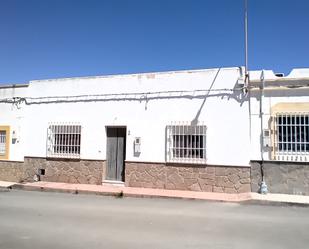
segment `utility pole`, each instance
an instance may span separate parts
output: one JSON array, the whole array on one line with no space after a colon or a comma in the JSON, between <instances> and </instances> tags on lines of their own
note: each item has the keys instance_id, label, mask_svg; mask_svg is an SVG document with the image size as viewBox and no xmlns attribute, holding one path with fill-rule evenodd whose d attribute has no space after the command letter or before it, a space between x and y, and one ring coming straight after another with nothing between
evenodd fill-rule
<instances>
[{"instance_id":1,"label":"utility pole","mask_svg":"<svg viewBox=\"0 0 309 249\"><path fill-rule=\"evenodd\" d=\"M245 85L248 86L249 81L248 64L248 9L248 1L246 0L244 0L244 24L245 42Z\"/></svg>"}]
</instances>

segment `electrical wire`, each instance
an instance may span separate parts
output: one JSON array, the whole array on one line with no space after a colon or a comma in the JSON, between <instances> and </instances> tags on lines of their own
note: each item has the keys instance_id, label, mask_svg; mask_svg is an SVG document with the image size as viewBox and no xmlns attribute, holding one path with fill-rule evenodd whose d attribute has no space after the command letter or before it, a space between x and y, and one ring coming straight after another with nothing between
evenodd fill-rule
<instances>
[{"instance_id":1,"label":"electrical wire","mask_svg":"<svg viewBox=\"0 0 309 249\"><path fill-rule=\"evenodd\" d=\"M206 89L188 90L166 91L143 92L125 93L119 93L97 94L80 95L52 96L30 97L14 97L10 98L0 99L0 103L12 103L10 104L18 103L20 104L24 102L26 104L40 104L66 102L82 102L101 101L122 100L143 101L147 101L155 99L160 99L183 98L200 98L206 96L210 92L229 92L242 91L244 88L236 88L232 89L226 88L220 89Z\"/></svg>"}]
</instances>

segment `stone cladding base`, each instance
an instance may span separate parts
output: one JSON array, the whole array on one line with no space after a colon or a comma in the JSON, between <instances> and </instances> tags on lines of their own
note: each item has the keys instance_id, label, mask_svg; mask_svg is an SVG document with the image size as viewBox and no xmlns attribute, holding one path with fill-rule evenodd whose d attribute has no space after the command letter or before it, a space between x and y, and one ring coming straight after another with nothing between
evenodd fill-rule
<instances>
[{"instance_id":1,"label":"stone cladding base","mask_svg":"<svg viewBox=\"0 0 309 249\"><path fill-rule=\"evenodd\" d=\"M102 177L104 166L104 161L88 160L79 160L57 159L36 158L32 157L25 157L24 162L0 161L0 180L6 181L21 182L30 182L34 180L34 175L38 173L40 168L45 170L45 175L41 175L40 178L42 181L59 182L71 183L94 184L102 184Z\"/></svg>"},{"instance_id":2,"label":"stone cladding base","mask_svg":"<svg viewBox=\"0 0 309 249\"><path fill-rule=\"evenodd\" d=\"M129 187L133 187L156 188L174 190L185 190L227 193L242 193L251 191L250 167L225 166L203 165L152 163L129 162L125 162L125 185ZM0 161L0 180L6 181L25 182L32 182L34 175L38 173L40 169L45 169L45 175L40 176L42 181L73 183L90 184L102 184L102 180L106 174L105 171L105 161L91 160L48 159L44 158L25 157L24 162Z\"/></svg>"},{"instance_id":3,"label":"stone cladding base","mask_svg":"<svg viewBox=\"0 0 309 249\"><path fill-rule=\"evenodd\" d=\"M125 179L125 185L131 187L159 188L163 189L178 190L205 191L210 192L233 193L242 193L251 191L250 180L250 167L221 166L205 165L193 165L175 164L153 163L126 162Z\"/></svg>"}]
</instances>

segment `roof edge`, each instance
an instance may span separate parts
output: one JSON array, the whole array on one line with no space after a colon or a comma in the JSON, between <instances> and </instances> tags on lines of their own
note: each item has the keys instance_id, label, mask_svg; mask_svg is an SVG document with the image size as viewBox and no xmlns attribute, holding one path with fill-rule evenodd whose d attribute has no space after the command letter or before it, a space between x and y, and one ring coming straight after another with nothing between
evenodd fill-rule
<instances>
[{"instance_id":1,"label":"roof edge","mask_svg":"<svg viewBox=\"0 0 309 249\"><path fill-rule=\"evenodd\" d=\"M163 71L158 71L139 73L118 74L111 74L95 76L85 76L75 77L55 78L46 79L32 80L28 82L31 83L36 83L41 82L56 81L74 80L81 79L90 79L105 78L122 77L126 77L130 76L135 77L153 74L166 74L187 73L191 73L204 72L216 70L220 69L227 70L235 70L241 68L241 66L237 67L236 66L234 67L220 67L205 69L195 69L183 70Z\"/></svg>"},{"instance_id":2,"label":"roof edge","mask_svg":"<svg viewBox=\"0 0 309 249\"><path fill-rule=\"evenodd\" d=\"M27 84L12 84L4 85L0 85L0 89L14 88L18 88L29 87L29 86L28 82Z\"/></svg>"}]
</instances>

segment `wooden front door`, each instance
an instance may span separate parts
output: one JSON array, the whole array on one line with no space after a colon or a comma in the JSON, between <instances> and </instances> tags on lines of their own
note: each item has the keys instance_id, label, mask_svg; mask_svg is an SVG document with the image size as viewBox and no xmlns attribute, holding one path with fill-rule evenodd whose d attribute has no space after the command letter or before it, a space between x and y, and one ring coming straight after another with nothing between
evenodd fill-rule
<instances>
[{"instance_id":1,"label":"wooden front door","mask_svg":"<svg viewBox=\"0 0 309 249\"><path fill-rule=\"evenodd\" d=\"M107 180L121 181L124 181L124 166L126 146L126 128L118 127L108 127L106 128L107 136L107 176L106 174Z\"/></svg>"}]
</instances>

